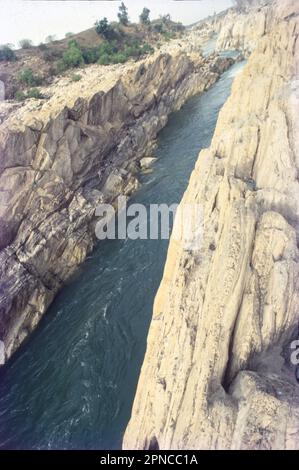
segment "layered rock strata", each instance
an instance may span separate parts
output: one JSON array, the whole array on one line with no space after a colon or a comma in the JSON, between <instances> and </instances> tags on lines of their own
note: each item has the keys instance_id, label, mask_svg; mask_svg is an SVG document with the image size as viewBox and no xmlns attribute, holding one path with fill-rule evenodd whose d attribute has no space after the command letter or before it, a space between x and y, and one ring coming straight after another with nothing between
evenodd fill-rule
<instances>
[{"instance_id":1,"label":"layered rock strata","mask_svg":"<svg viewBox=\"0 0 299 470\"><path fill-rule=\"evenodd\" d=\"M132 449L299 449L299 391L290 357L290 341L297 337L299 313L299 263L298 240L299 204L299 129L297 116L299 105L299 6L296 0L276 1L267 14L266 28L244 70L235 80L231 95L221 112L210 148L201 152L181 204L199 204L202 210L201 228L203 232L201 243L194 249L188 251L182 240L171 240L162 282L155 300L146 353L135 398L131 419L125 434L123 448Z\"/></svg>"},{"instance_id":2,"label":"layered rock strata","mask_svg":"<svg viewBox=\"0 0 299 470\"><path fill-rule=\"evenodd\" d=\"M258 42L271 28L273 18L272 11L272 0L257 0L252 2L251 3L251 7L241 11L235 9L231 9L226 12L226 14L221 16L216 23L217 37L216 50L241 50L245 55L249 56L256 46Z\"/></svg>"},{"instance_id":3,"label":"layered rock strata","mask_svg":"<svg viewBox=\"0 0 299 470\"><path fill-rule=\"evenodd\" d=\"M0 327L1 363L6 361L35 327L60 288L95 245L94 226L94 211L99 202L112 202L119 194L130 195L138 186L137 174L140 158L149 155L156 135L166 123L169 114L180 107L189 97L210 87L231 64L231 60L214 56L207 59L177 51L173 55L157 53L152 57L141 62L109 67L93 66L82 71L82 79L77 83L73 83L67 78L61 79L42 93L49 99L27 101L25 105L14 103L3 103L0 112L0 231Z\"/></svg>"}]
</instances>

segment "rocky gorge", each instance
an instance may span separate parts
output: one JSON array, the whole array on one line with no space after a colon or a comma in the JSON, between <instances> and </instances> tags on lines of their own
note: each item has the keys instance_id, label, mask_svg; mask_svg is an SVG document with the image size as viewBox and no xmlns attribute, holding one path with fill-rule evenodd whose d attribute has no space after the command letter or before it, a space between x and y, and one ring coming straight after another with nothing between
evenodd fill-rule
<instances>
[{"instance_id":1,"label":"rocky gorge","mask_svg":"<svg viewBox=\"0 0 299 470\"><path fill-rule=\"evenodd\" d=\"M105 67L96 65L82 71L83 79L77 84L64 77L43 91L46 100L28 100L22 105L15 102L2 102L0 109L0 192L1 196L0 229L0 256L1 262L0 317L1 365L5 362L33 330L59 290L91 251L96 243L94 232L95 208L100 202L113 202L118 195L130 195L138 186L137 174L140 167L139 160L151 154L157 133L165 126L170 113L179 108L188 98L209 88L232 63L232 59L213 55L206 59L194 51L196 44L190 44L188 38L179 46L170 44L166 51L157 51L151 58L135 63Z\"/></svg>"},{"instance_id":2,"label":"rocky gorge","mask_svg":"<svg viewBox=\"0 0 299 470\"><path fill-rule=\"evenodd\" d=\"M298 250L299 190L298 179L299 157L298 153L299 55L299 6L296 0L283 0L267 3L232 22L226 16L218 38L218 47L241 47L250 57L243 71L235 80L231 95L221 111L211 146L200 154L181 204L201 204L203 215L203 240L197 250L186 250L182 240L171 240L162 282L156 297L145 355L131 417L123 441L123 449L299 449L299 393L295 378L294 366L290 361L290 343L298 334L299 255Z\"/></svg>"},{"instance_id":3,"label":"rocky gorge","mask_svg":"<svg viewBox=\"0 0 299 470\"><path fill-rule=\"evenodd\" d=\"M0 448L119 448L123 437L123 449L234 449L298 449L299 413L298 369L291 359L291 343L298 339L299 263L298 243L299 193L298 179L299 29L298 0L251 0L251 8L238 10L233 8L192 26L179 38L164 42L151 56L122 64L104 66L92 65L79 69L81 80L73 81L69 72L50 80L41 89L43 98L0 102L0 361L1 369L0 392ZM132 196L147 206L155 201L169 202L181 198L200 148L200 153L179 208L200 206L202 219L187 234L194 240L200 231L200 243L189 247L183 238L171 237L163 278L157 293L168 245L113 240L111 245L97 241L95 234L95 210L100 203L116 204L118 195ZM142 366L129 424L128 420L142 360ZM197 94L181 111L169 116ZM245 56L249 62L233 65ZM150 324L145 356L145 338ZM152 319L150 313L156 292ZM43 322L36 328L50 306Z\"/></svg>"}]
</instances>

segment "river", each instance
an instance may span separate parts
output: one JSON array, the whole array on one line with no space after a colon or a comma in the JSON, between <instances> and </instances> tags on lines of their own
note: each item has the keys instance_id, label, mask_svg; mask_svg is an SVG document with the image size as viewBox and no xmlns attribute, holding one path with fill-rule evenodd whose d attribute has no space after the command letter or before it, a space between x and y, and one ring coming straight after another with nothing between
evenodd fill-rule
<instances>
[{"instance_id":1,"label":"river","mask_svg":"<svg viewBox=\"0 0 299 470\"><path fill-rule=\"evenodd\" d=\"M168 245L166 240L126 240L102 241L93 253L79 269L75 276L61 291L29 341L17 352L0 374L0 449L111 449L120 448L123 434L130 415L139 373L146 347L146 339L152 312L153 301L162 276ZM233 78L245 63L238 63L225 73L213 87L202 95L190 99L181 110L171 115L168 124L160 133L158 139L157 159L151 173L141 175L142 187L131 200L147 206L152 203L179 203L200 150L209 146L214 130L219 111L229 95Z\"/></svg>"}]
</instances>

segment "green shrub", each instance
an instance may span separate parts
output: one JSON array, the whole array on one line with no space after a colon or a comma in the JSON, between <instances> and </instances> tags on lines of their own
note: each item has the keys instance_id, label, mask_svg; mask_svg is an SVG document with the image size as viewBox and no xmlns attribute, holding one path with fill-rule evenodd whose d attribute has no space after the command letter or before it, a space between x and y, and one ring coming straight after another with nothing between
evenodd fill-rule
<instances>
[{"instance_id":1,"label":"green shrub","mask_svg":"<svg viewBox=\"0 0 299 470\"><path fill-rule=\"evenodd\" d=\"M111 60L113 64L124 63L127 61L127 57L124 53L120 52L116 53L111 56Z\"/></svg>"},{"instance_id":2,"label":"green shrub","mask_svg":"<svg viewBox=\"0 0 299 470\"><path fill-rule=\"evenodd\" d=\"M77 82L81 80L82 78L83 77L79 74L72 74L70 78L72 82Z\"/></svg>"},{"instance_id":3,"label":"green shrub","mask_svg":"<svg viewBox=\"0 0 299 470\"><path fill-rule=\"evenodd\" d=\"M69 32L65 34L65 38L69 38L73 36L74 34L71 32Z\"/></svg>"},{"instance_id":4,"label":"green shrub","mask_svg":"<svg viewBox=\"0 0 299 470\"><path fill-rule=\"evenodd\" d=\"M14 97L16 101L24 101L26 98L26 96L24 92L20 90L19 90L15 92Z\"/></svg>"},{"instance_id":5,"label":"green shrub","mask_svg":"<svg viewBox=\"0 0 299 470\"><path fill-rule=\"evenodd\" d=\"M107 53L103 53L105 54L102 54L98 60L98 64L103 65L108 65L112 62L110 62L110 57Z\"/></svg>"},{"instance_id":6,"label":"green shrub","mask_svg":"<svg viewBox=\"0 0 299 470\"><path fill-rule=\"evenodd\" d=\"M31 69L27 68L29 69L24 69L20 72L19 77L19 81L29 86L37 86L41 85L42 81L42 78L38 75L33 73L32 69Z\"/></svg>"},{"instance_id":7,"label":"green shrub","mask_svg":"<svg viewBox=\"0 0 299 470\"><path fill-rule=\"evenodd\" d=\"M70 39L72 40L68 41L68 47L69 49L73 47L79 48L78 42L74 39Z\"/></svg>"},{"instance_id":8,"label":"green shrub","mask_svg":"<svg viewBox=\"0 0 299 470\"><path fill-rule=\"evenodd\" d=\"M145 43L141 48L142 55L149 54L155 53L154 52L154 48L150 45L147 43Z\"/></svg>"},{"instance_id":9,"label":"green shrub","mask_svg":"<svg viewBox=\"0 0 299 470\"><path fill-rule=\"evenodd\" d=\"M67 67L63 60L62 59L57 62L57 66L56 67L57 73L62 73L67 70Z\"/></svg>"},{"instance_id":10,"label":"green shrub","mask_svg":"<svg viewBox=\"0 0 299 470\"><path fill-rule=\"evenodd\" d=\"M134 57L136 57L138 55L138 51L133 46L125 45L124 50L124 54L125 54L127 58Z\"/></svg>"},{"instance_id":11,"label":"green shrub","mask_svg":"<svg viewBox=\"0 0 299 470\"><path fill-rule=\"evenodd\" d=\"M132 38L127 40L126 44L118 44L117 41L107 41L101 44L97 50L97 63L101 65L115 64L120 63L124 63L130 58L138 58L143 55L148 54L154 52L154 49L150 45L146 43L144 44L139 40L135 38Z\"/></svg>"},{"instance_id":12,"label":"green shrub","mask_svg":"<svg viewBox=\"0 0 299 470\"><path fill-rule=\"evenodd\" d=\"M88 48L90 49L86 49L82 50L83 58L85 64L92 64L97 62L100 56L98 48Z\"/></svg>"},{"instance_id":13,"label":"green shrub","mask_svg":"<svg viewBox=\"0 0 299 470\"><path fill-rule=\"evenodd\" d=\"M84 62L83 56L82 52L75 41L70 41L69 45L69 49L65 52L64 52L62 60L66 67L67 68L83 66Z\"/></svg>"},{"instance_id":14,"label":"green shrub","mask_svg":"<svg viewBox=\"0 0 299 470\"><path fill-rule=\"evenodd\" d=\"M42 99L43 97L43 96L38 89L34 88L30 88L26 93L20 90L16 91L15 95L14 96L15 100L19 101L23 101L29 98Z\"/></svg>"},{"instance_id":15,"label":"green shrub","mask_svg":"<svg viewBox=\"0 0 299 470\"><path fill-rule=\"evenodd\" d=\"M98 49L99 55L106 54L111 55L118 52L119 51L119 47L116 40L112 40L114 41L107 41L101 44Z\"/></svg>"},{"instance_id":16,"label":"green shrub","mask_svg":"<svg viewBox=\"0 0 299 470\"><path fill-rule=\"evenodd\" d=\"M15 52L7 45L2 45L4 46L0 46L0 61L16 61L17 59Z\"/></svg>"},{"instance_id":17,"label":"green shrub","mask_svg":"<svg viewBox=\"0 0 299 470\"><path fill-rule=\"evenodd\" d=\"M38 89L34 88L27 90L27 96L25 97L29 98L42 99L43 97L43 96Z\"/></svg>"},{"instance_id":18,"label":"green shrub","mask_svg":"<svg viewBox=\"0 0 299 470\"><path fill-rule=\"evenodd\" d=\"M31 40L29 39L23 39L19 41L19 44L20 48L25 49L29 49L33 47L33 44Z\"/></svg>"}]
</instances>

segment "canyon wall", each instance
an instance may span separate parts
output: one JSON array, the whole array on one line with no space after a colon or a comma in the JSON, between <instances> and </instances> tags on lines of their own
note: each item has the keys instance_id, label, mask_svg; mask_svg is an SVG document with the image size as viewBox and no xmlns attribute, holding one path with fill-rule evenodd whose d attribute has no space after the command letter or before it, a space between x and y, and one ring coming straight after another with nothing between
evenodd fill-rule
<instances>
[{"instance_id":1,"label":"canyon wall","mask_svg":"<svg viewBox=\"0 0 299 470\"><path fill-rule=\"evenodd\" d=\"M183 104L189 97L210 87L231 64L231 60L214 56L207 59L186 54L183 47L170 54L157 52L154 56L140 62L107 67L95 65L82 70L82 79L76 84L66 77L60 79L42 93L49 99L41 100L30 100L22 105L15 102L2 103L0 109L0 357L0 364L4 363L36 326L57 292L95 245L94 226L95 207L102 202L112 202L119 194L130 195L138 186L139 159L152 151L154 138L167 122L168 115Z\"/></svg>"},{"instance_id":2,"label":"canyon wall","mask_svg":"<svg viewBox=\"0 0 299 470\"><path fill-rule=\"evenodd\" d=\"M290 360L290 342L298 336L299 281L298 223L299 219L299 127L298 123L299 95L299 6L296 0L279 0L266 13L265 28L243 72L235 79L230 97L221 111L210 148L201 152L181 204L200 204L203 219L193 226L194 233L200 228L203 233L200 243L191 250L180 240L171 239L163 278L156 297L145 357L141 372L131 417L124 437L123 448L131 449L299 449L299 390L295 378L295 369Z\"/></svg>"},{"instance_id":3,"label":"canyon wall","mask_svg":"<svg viewBox=\"0 0 299 470\"><path fill-rule=\"evenodd\" d=\"M247 56L253 51L257 44L258 40L264 36L271 26L271 15L269 15L269 10L271 7L271 2L262 2L260 5L243 12L239 12L234 9L229 10L226 15L220 18L218 29L219 33L217 38L216 49L219 50L231 49L243 51Z\"/></svg>"}]
</instances>

